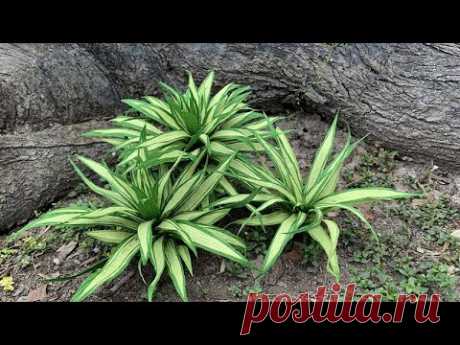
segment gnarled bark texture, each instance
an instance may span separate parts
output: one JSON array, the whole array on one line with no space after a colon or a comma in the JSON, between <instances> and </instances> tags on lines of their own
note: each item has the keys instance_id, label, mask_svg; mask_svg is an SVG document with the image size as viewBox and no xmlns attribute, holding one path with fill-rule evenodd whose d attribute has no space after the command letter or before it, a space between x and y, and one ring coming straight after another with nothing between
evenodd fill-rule
<instances>
[{"instance_id":1,"label":"gnarled bark texture","mask_svg":"<svg viewBox=\"0 0 460 345\"><path fill-rule=\"evenodd\" d=\"M370 134L370 139L380 141L387 147L400 150L404 154L460 169L460 114L460 46L455 44L229 44L0 44L0 232L29 219L35 209L44 207L68 190L76 180L68 164L68 156L76 152L100 157L103 145L78 137L83 128L102 126L104 120L122 110L120 99L158 93L158 81L162 80L177 86L184 85L184 71L189 70L200 80L211 69L217 71L217 85L232 81L252 86L253 92L252 105L268 112L286 111L286 107L299 108L329 116L339 110L356 135Z\"/></svg>"}]
</instances>

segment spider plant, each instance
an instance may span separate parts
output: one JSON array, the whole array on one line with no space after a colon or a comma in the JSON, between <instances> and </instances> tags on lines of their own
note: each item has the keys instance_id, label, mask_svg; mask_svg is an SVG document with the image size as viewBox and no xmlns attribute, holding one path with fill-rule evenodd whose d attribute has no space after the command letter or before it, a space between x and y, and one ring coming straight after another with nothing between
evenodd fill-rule
<instances>
[{"instance_id":1,"label":"spider plant","mask_svg":"<svg viewBox=\"0 0 460 345\"><path fill-rule=\"evenodd\" d=\"M214 79L214 72L210 72L198 88L189 72L188 87L184 94L163 83L159 83L164 94L164 100L149 95L143 99L126 99L122 101L130 107L128 113L117 117L112 120L115 128L93 130L84 134L86 136L97 137L115 146L121 153L120 166L126 166L137 157L137 149L145 148L147 152L146 164L150 167L167 162L172 162L185 152L197 155L204 149L210 157L222 161L227 155L238 151L243 152L263 149L257 142L255 133L264 138L270 134L264 115L253 110L245 103L250 93L249 87L237 85L232 83L225 86L212 97L211 92ZM146 132L146 140L141 142L141 131ZM272 117L270 123L277 121L280 117Z\"/></svg>"},{"instance_id":2,"label":"spider plant","mask_svg":"<svg viewBox=\"0 0 460 345\"><path fill-rule=\"evenodd\" d=\"M223 218L236 203L230 200L216 201L203 207L203 201L215 187L235 155L229 157L210 174L205 174L204 169L198 170L198 164L205 154L201 154L193 161L189 162L179 174L176 169L181 157L168 169L163 166L155 173L148 170L141 163L127 174L121 175L114 172L105 165L79 155L78 160L109 184L109 189L103 188L88 179L76 164L72 163L75 170L90 190L100 195L111 204L107 207L95 208L86 206L61 208L48 212L30 223L10 238L14 239L28 229L50 225L55 227L76 228L89 227L97 230L86 231L85 235L115 246L109 258L104 262L95 266L93 271L81 285L72 298L72 301L81 301L90 295L100 286L109 282L122 273L133 258L140 257L138 262L141 273L141 267L150 263L153 267L155 275L147 290L147 298L151 301L163 272L167 272L182 300L186 301L187 297L184 267L192 274L191 252L197 256L197 247L244 265L249 263L240 251L245 251L245 243L236 236L216 226L216 222Z\"/></svg>"},{"instance_id":3,"label":"spider plant","mask_svg":"<svg viewBox=\"0 0 460 345\"><path fill-rule=\"evenodd\" d=\"M259 135L254 133L265 152L273 164L274 169L270 169L264 165L257 166L249 162L244 162L233 176L243 182L251 189L260 188L260 195L256 201L264 200L248 218L237 220L238 224L253 226L265 226L278 225L277 230L268 249L261 268L261 274L265 273L272 267L289 241L298 233L308 233L322 248L328 257L327 270L339 281L340 273L338 259L336 251L340 230L335 221L328 218L328 212L339 209L348 211L363 222L375 233L363 214L355 206L364 203L380 200L388 200L413 197L419 194L401 192L385 188L357 188L338 191L337 184L342 165L360 141L352 143L350 133L345 145L341 151L332 158L332 152L334 145L338 117L336 116L321 145L316 155L307 178L303 178L294 152L283 132L277 128L271 127L275 137L276 145L272 145ZM276 208L271 213L261 212L270 208Z\"/></svg>"}]
</instances>

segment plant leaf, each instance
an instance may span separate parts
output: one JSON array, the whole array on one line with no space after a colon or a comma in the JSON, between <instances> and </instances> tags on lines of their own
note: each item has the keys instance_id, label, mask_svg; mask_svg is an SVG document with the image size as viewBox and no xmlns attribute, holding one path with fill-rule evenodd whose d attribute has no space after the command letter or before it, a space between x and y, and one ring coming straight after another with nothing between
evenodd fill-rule
<instances>
[{"instance_id":1,"label":"plant leaf","mask_svg":"<svg viewBox=\"0 0 460 345\"><path fill-rule=\"evenodd\" d=\"M147 292L148 300L150 303L153 299L154 293L166 266L164 246L164 237L162 236L154 241L153 246L153 252L152 259L155 270L155 276L153 281L149 286Z\"/></svg>"},{"instance_id":2,"label":"plant leaf","mask_svg":"<svg viewBox=\"0 0 460 345\"><path fill-rule=\"evenodd\" d=\"M204 227L198 224L193 223L184 221L178 221L179 226L189 235L193 243L198 247L208 251L209 252L225 257L231 260L239 263L245 266L248 265L247 259L240 253L228 244L215 236L214 234L210 232Z\"/></svg>"},{"instance_id":3,"label":"plant leaf","mask_svg":"<svg viewBox=\"0 0 460 345\"><path fill-rule=\"evenodd\" d=\"M177 251L180 257L184 263L188 270L191 276L193 276L193 273L192 262L189 250L187 246L183 245L178 245L177 247Z\"/></svg>"},{"instance_id":4,"label":"plant leaf","mask_svg":"<svg viewBox=\"0 0 460 345\"><path fill-rule=\"evenodd\" d=\"M178 214L183 209L179 207L183 204L185 205L190 198L193 198L194 194L192 194L193 188L200 183L204 177L203 173L199 172L186 181L176 188L166 204L163 211L163 215L167 215L174 210L179 209Z\"/></svg>"},{"instance_id":5,"label":"plant leaf","mask_svg":"<svg viewBox=\"0 0 460 345\"><path fill-rule=\"evenodd\" d=\"M225 171L230 163L233 159L235 155L233 154L228 158L208 177L195 189L193 195L190 196L180 208L178 212L193 211L202 201L214 188L222 177Z\"/></svg>"},{"instance_id":6,"label":"plant leaf","mask_svg":"<svg viewBox=\"0 0 460 345\"><path fill-rule=\"evenodd\" d=\"M110 244L119 244L121 243L134 234L131 232L116 230L97 230L93 231L89 231L84 234L99 241Z\"/></svg>"},{"instance_id":7,"label":"plant leaf","mask_svg":"<svg viewBox=\"0 0 460 345\"><path fill-rule=\"evenodd\" d=\"M128 265L134 255L136 255L139 250L139 242L136 236L133 236L121 244L119 246L111 256L103 268L97 271L86 279L80 286L76 293L72 297L71 301L75 302L82 301L95 291L100 286L112 280L122 272Z\"/></svg>"},{"instance_id":8,"label":"plant leaf","mask_svg":"<svg viewBox=\"0 0 460 345\"><path fill-rule=\"evenodd\" d=\"M379 200L391 200L419 196L422 194L414 193L399 192L391 189L374 187L375 188L359 188L351 189L341 192L330 195L323 198L317 202L316 206L318 207L325 204L344 204L355 205L363 203L368 202Z\"/></svg>"},{"instance_id":9,"label":"plant leaf","mask_svg":"<svg viewBox=\"0 0 460 345\"><path fill-rule=\"evenodd\" d=\"M82 214L87 214L90 210L86 208L80 208L70 207L68 208L63 208L56 210L51 211L46 213L38 218L30 222L19 230L15 232L8 236L7 243L13 241L20 237L23 233L30 229L44 226L53 225L57 225L67 221L75 218Z\"/></svg>"},{"instance_id":10,"label":"plant leaf","mask_svg":"<svg viewBox=\"0 0 460 345\"><path fill-rule=\"evenodd\" d=\"M340 208L348 211L354 215L359 219L370 229L373 236L376 241L379 241L378 236L376 232L374 230L372 226L367 220L360 210L354 207L344 204L332 204L330 205L323 205L319 208Z\"/></svg>"},{"instance_id":11,"label":"plant leaf","mask_svg":"<svg viewBox=\"0 0 460 345\"><path fill-rule=\"evenodd\" d=\"M199 224L200 228L208 232L211 236L215 237L228 244L244 251L246 250L246 245L244 241L240 238L229 231L226 230L222 228L210 225Z\"/></svg>"},{"instance_id":12,"label":"plant leaf","mask_svg":"<svg viewBox=\"0 0 460 345\"><path fill-rule=\"evenodd\" d=\"M264 274L272 267L278 258L281 254L287 243L292 239L293 235L291 232L295 232L296 228L298 228L304 221L307 216L303 213L299 213L297 214L293 214L289 216L282 222L270 244L261 269L261 273Z\"/></svg>"},{"instance_id":13,"label":"plant leaf","mask_svg":"<svg viewBox=\"0 0 460 345\"><path fill-rule=\"evenodd\" d=\"M340 272L336 250L337 243L339 235L339 231L338 227L336 223L330 220L323 220L327 227L329 234L327 233L321 225L313 228L308 231L309 234L313 239L319 243L325 252L328 258L328 264L327 266L328 270L336 279L338 282L340 279Z\"/></svg>"},{"instance_id":14,"label":"plant leaf","mask_svg":"<svg viewBox=\"0 0 460 345\"><path fill-rule=\"evenodd\" d=\"M327 134L315 156L315 158L311 167L306 186L309 190L316 183L324 168L331 153L334 144L338 117L338 113L334 119L332 124L328 130Z\"/></svg>"},{"instance_id":15,"label":"plant leaf","mask_svg":"<svg viewBox=\"0 0 460 345\"><path fill-rule=\"evenodd\" d=\"M199 217L195 220L198 223L208 225L212 225L214 224L223 218L229 213L230 209L228 208L224 208L220 209L212 210L205 214Z\"/></svg>"},{"instance_id":16,"label":"plant leaf","mask_svg":"<svg viewBox=\"0 0 460 345\"><path fill-rule=\"evenodd\" d=\"M168 240L165 245L165 252L166 264L168 271L170 277L176 290L183 301L188 301L185 277L182 265L178 255L174 241Z\"/></svg>"},{"instance_id":17,"label":"plant leaf","mask_svg":"<svg viewBox=\"0 0 460 345\"><path fill-rule=\"evenodd\" d=\"M137 232L138 238L140 245L141 261L144 266L152 255L153 240L152 225L153 221L147 221L139 224Z\"/></svg>"},{"instance_id":18,"label":"plant leaf","mask_svg":"<svg viewBox=\"0 0 460 345\"><path fill-rule=\"evenodd\" d=\"M251 226L266 226L277 225L283 223L289 216L289 214L283 211L275 211L275 212L268 214L262 215L259 217L250 217L243 219L238 220L234 223L239 224L243 224Z\"/></svg>"}]
</instances>

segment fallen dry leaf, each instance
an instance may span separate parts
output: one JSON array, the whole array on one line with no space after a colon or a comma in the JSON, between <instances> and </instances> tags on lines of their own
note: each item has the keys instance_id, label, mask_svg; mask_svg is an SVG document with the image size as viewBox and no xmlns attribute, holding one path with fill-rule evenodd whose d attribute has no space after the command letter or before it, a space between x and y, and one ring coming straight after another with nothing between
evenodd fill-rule
<instances>
[{"instance_id":1,"label":"fallen dry leaf","mask_svg":"<svg viewBox=\"0 0 460 345\"><path fill-rule=\"evenodd\" d=\"M440 191L434 190L427 194L426 199L430 202L434 202L438 200L441 197L442 193Z\"/></svg>"},{"instance_id":2,"label":"fallen dry leaf","mask_svg":"<svg viewBox=\"0 0 460 345\"><path fill-rule=\"evenodd\" d=\"M452 232L451 235L453 237L458 240L460 240L460 230L456 230Z\"/></svg>"},{"instance_id":3,"label":"fallen dry leaf","mask_svg":"<svg viewBox=\"0 0 460 345\"><path fill-rule=\"evenodd\" d=\"M54 272L52 273L48 274L50 275L45 275L41 273L39 273L36 275L46 280L48 279L52 279L56 278L60 276L60 273L58 272Z\"/></svg>"},{"instance_id":4,"label":"fallen dry leaf","mask_svg":"<svg viewBox=\"0 0 460 345\"><path fill-rule=\"evenodd\" d=\"M51 227L52 226L47 226L43 228L42 228L39 233L40 236L45 234Z\"/></svg>"},{"instance_id":5,"label":"fallen dry leaf","mask_svg":"<svg viewBox=\"0 0 460 345\"><path fill-rule=\"evenodd\" d=\"M362 212L364 216L369 222L373 222L375 218L375 214L374 213L371 209L370 206L366 205L362 205L357 208Z\"/></svg>"},{"instance_id":6,"label":"fallen dry leaf","mask_svg":"<svg viewBox=\"0 0 460 345\"><path fill-rule=\"evenodd\" d=\"M295 264L300 263L303 259L303 247L298 242L294 242L293 248L288 253L287 251L284 255L284 259L288 260L290 263Z\"/></svg>"},{"instance_id":7,"label":"fallen dry leaf","mask_svg":"<svg viewBox=\"0 0 460 345\"><path fill-rule=\"evenodd\" d=\"M425 254L425 250L423 248L419 247L418 248L417 246L416 251L423 254L424 252Z\"/></svg>"},{"instance_id":8,"label":"fallen dry leaf","mask_svg":"<svg viewBox=\"0 0 460 345\"><path fill-rule=\"evenodd\" d=\"M424 205L426 202L426 200L422 199L413 199L411 202L411 206L414 207L416 207Z\"/></svg>"},{"instance_id":9,"label":"fallen dry leaf","mask_svg":"<svg viewBox=\"0 0 460 345\"><path fill-rule=\"evenodd\" d=\"M445 242L442 248L441 252L443 252L447 251L447 250L449 247L449 242Z\"/></svg>"},{"instance_id":10,"label":"fallen dry leaf","mask_svg":"<svg viewBox=\"0 0 460 345\"><path fill-rule=\"evenodd\" d=\"M220 268L218 274L220 274L224 273L226 269L226 265L225 260L222 260L221 263Z\"/></svg>"},{"instance_id":11,"label":"fallen dry leaf","mask_svg":"<svg viewBox=\"0 0 460 345\"><path fill-rule=\"evenodd\" d=\"M448 274L451 274L452 275L459 271L459 269L458 269L454 266L450 265L452 266L448 266Z\"/></svg>"},{"instance_id":12,"label":"fallen dry leaf","mask_svg":"<svg viewBox=\"0 0 460 345\"><path fill-rule=\"evenodd\" d=\"M47 285L42 285L37 288L30 291L27 297L27 301L30 302L32 302L41 301L47 297Z\"/></svg>"},{"instance_id":13,"label":"fallen dry leaf","mask_svg":"<svg viewBox=\"0 0 460 345\"><path fill-rule=\"evenodd\" d=\"M64 260L76 247L77 246L77 242L76 241L72 241L60 247L57 251L58 255L57 254L57 259L60 261Z\"/></svg>"}]
</instances>

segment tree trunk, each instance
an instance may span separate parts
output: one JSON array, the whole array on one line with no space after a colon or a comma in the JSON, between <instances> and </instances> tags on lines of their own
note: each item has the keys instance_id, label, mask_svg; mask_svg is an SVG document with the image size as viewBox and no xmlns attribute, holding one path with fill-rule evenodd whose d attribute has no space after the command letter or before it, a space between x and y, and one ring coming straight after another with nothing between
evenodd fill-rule
<instances>
[{"instance_id":1,"label":"tree trunk","mask_svg":"<svg viewBox=\"0 0 460 345\"><path fill-rule=\"evenodd\" d=\"M76 152L100 157L104 146L78 137L83 128L103 126L103 121L122 110L120 99L140 97L149 94L158 94L158 81L165 81L176 86L183 86L186 69L190 71L201 80L211 68L215 70L218 85L233 81L251 86L254 92L251 101L254 106L271 113L301 108L330 117L339 109L342 118L349 123L355 136L370 134L369 139L381 142L388 148L397 149L404 154L460 169L460 117L458 113L460 97L460 46L456 44L338 44L140 44L0 44L0 175L2 179L0 187L0 231L24 222L32 216L34 210L44 207L67 191L77 180L68 163L68 156Z\"/></svg>"},{"instance_id":2,"label":"tree trunk","mask_svg":"<svg viewBox=\"0 0 460 345\"><path fill-rule=\"evenodd\" d=\"M252 86L257 104L265 110L281 111L285 105L297 106L331 117L340 109L342 119L347 120L356 136L370 134L369 139L382 142L385 146L422 159L428 159L455 168L460 168L460 45L454 44L343 44L337 45L313 44L188 44L184 45L168 45L161 48L162 55L166 57L173 70L168 72L167 77L177 83L185 68L203 76L208 69L215 69L221 81L233 80Z\"/></svg>"}]
</instances>

